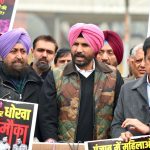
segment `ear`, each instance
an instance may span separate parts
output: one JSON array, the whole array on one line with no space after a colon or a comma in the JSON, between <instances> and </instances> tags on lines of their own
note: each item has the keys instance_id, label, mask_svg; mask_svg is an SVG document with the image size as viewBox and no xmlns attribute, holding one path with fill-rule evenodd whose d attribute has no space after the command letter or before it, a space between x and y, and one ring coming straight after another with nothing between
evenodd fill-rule
<instances>
[{"instance_id":1,"label":"ear","mask_svg":"<svg viewBox=\"0 0 150 150\"><path fill-rule=\"evenodd\" d=\"M127 64L129 65L130 58L127 58Z\"/></svg>"},{"instance_id":2,"label":"ear","mask_svg":"<svg viewBox=\"0 0 150 150\"><path fill-rule=\"evenodd\" d=\"M132 57L128 57L130 58L127 58L127 62L129 65L132 61L133 64L134 60Z\"/></svg>"},{"instance_id":3,"label":"ear","mask_svg":"<svg viewBox=\"0 0 150 150\"><path fill-rule=\"evenodd\" d=\"M32 47L31 50L32 54L34 51L34 49Z\"/></svg>"}]
</instances>

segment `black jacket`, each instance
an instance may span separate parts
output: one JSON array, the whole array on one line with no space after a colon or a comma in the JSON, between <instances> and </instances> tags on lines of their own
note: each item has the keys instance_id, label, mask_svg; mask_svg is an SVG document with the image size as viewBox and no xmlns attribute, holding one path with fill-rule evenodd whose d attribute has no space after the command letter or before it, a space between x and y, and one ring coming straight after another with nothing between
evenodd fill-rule
<instances>
[{"instance_id":1,"label":"black jacket","mask_svg":"<svg viewBox=\"0 0 150 150\"><path fill-rule=\"evenodd\" d=\"M15 89L15 86L12 81L11 78L7 72L2 62L0 64L0 76L1 80L0 89L0 98L18 100L16 101L21 101L34 103L38 103L38 97L41 87L42 83L41 79L35 72L31 67L28 67L27 71L25 72L24 76L26 76L25 84L23 89L22 93L18 93Z\"/></svg>"},{"instance_id":2,"label":"black jacket","mask_svg":"<svg viewBox=\"0 0 150 150\"><path fill-rule=\"evenodd\" d=\"M51 70L51 66L48 70L43 72L40 76L42 79L44 81L48 74ZM33 68L33 62L31 62L30 66Z\"/></svg>"},{"instance_id":3,"label":"black jacket","mask_svg":"<svg viewBox=\"0 0 150 150\"><path fill-rule=\"evenodd\" d=\"M26 76L23 88L22 93L18 93L14 84L13 84L11 76L8 73L5 67L4 66L3 62L0 62L0 98L13 100L26 102L37 103L38 105L39 101L39 95L41 88L42 84L42 80L41 79L30 66L29 66L27 70L23 75ZM38 133L38 124L36 127L35 136L39 138L40 140L40 133Z\"/></svg>"}]
</instances>

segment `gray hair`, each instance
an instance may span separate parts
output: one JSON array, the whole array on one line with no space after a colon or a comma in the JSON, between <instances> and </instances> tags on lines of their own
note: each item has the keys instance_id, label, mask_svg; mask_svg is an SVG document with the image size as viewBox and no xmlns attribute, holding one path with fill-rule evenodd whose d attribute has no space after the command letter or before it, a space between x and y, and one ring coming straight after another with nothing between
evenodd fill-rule
<instances>
[{"instance_id":1,"label":"gray hair","mask_svg":"<svg viewBox=\"0 0 150 150\"><path fill-rule=\"evenodd\" d=\"M130 50L130 56L134 56L135 55L137 50L142 49L143 49L143 43L141 43L139 44L134 47L132 47L134 48Z\"/></svg>"}]
</instances>

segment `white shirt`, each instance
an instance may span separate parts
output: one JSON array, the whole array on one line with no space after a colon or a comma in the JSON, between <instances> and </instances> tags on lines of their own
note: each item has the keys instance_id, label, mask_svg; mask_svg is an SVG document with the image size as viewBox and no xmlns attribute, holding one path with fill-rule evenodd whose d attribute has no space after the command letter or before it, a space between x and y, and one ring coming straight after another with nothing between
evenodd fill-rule
<instances>
[{"instance_id":1,"label":"white shirt","mask_svg":"<svg viewBox=\"0 0 150 150\"><path fill-rule=\"evenodd\" d=\"M75 66L76 68L79 73L81 73L86 79L95 69L95 62L93 58L93 67L92 68L94 69L88 70L82 70L78 67L77 66L76 64Z\"/></svg>"},{"instance_id":2,"label":"white shirt","mask_svg":"<svg viewBox=\"0 0 150 150\"><path fill-rule=\"evenodd\" d=\"M150 83L148 78L149 78L147 74L147 89L148 99L149 107L150 105Z\"/></svg>"}]
</instances>

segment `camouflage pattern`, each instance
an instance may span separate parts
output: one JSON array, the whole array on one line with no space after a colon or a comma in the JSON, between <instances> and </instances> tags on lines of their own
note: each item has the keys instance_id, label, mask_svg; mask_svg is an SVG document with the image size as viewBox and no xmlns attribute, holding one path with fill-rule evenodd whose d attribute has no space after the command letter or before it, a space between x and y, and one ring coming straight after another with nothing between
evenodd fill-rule
<instances>
[{"instance_id":1,"label":"camouflage pattern","mask_svg":"<svg viewBox=\"0 0 150 150\"><path fill-rule=\"evenodd\" d=\"M58 136L60 141L74 142L76 138L76 130L77 128L80 103L80 79L78 74L73 64L69 63L64 69L54 69L53 72L56 85L58 101L58 103L60 110L59 119L59 123ZM97 62L96 61L96 65L94 81L94 93L95 117L94 126L95 126L93 138L96 139L101 139L108 138L109 131L111 122L112 121L113 109L114 93L116 81L116 72L112 70L108 67L101 64L101 65Z\"/></svg>"}]
</instances>

